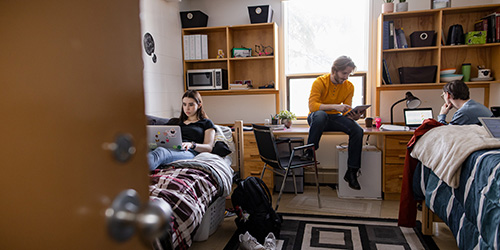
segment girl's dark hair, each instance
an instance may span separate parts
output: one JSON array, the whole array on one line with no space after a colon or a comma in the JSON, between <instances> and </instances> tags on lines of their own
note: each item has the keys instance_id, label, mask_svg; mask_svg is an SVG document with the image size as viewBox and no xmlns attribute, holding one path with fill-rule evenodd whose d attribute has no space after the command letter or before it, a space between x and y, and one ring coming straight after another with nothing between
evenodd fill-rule
<instances>
[{"instance_id":1,"label":"girl's dark hair","mask_svg":"<svg viewBox=\"0 0 500 250\"><path fill-rule=\"evenodd\" d=\"M205 112L203 108L202 102L202 98L198 91L194 90L188 90L183 94L182 99L186 98L191 98L195 100L199 107L196 113L198 119L208 119L208 117ZM184 122L188 119L187 115L184 112L182 106L181 107L181 113L179 118L180 122Z\"/></svg>"},{"instance_id":2,"label":"girl's dark hair","mask_svg":"<svg viewBox=\"0 0 500 250\"><path fill-rule=\"evenodd\" d=\"M356 68L356 66L350 57L345 56L341 56L334 61L331 69L332 73L339 71L342 71L348 67L352 67L354 71Z\"/></svg>"},{"instance_id":3,"label":"girl's dark hair","mask_svg":"<svg viewBox=\"0 0 500 250\"><path fill-rule=\"evenodd\" d=\"M451 94L453 99L456 99L467 100L470 98L470 94L468 86L461 80L455 80L449 82L443 86L443 91L448 93Z\"/></svg>"}]
</instances>

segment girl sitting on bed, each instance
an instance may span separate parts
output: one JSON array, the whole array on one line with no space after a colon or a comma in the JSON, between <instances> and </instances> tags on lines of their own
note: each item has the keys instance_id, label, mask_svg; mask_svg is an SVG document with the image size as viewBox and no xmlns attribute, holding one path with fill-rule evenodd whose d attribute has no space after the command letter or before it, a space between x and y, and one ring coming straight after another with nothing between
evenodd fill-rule
<instances>
[{"instance_id":1,"label":"girl sitting on bed","mask_svg":"<svg viewBox=\"0 0 500 250\"><path fill-rule=\"evenodd\" d=\"M204 111L201 95L196 90L187 90L182 97L182 110L179 118L174 118L169 120L168 125L179 125L181 129L182 139L183 142L180 150L167 148L159 147L148 153L148 161L150 170L153 171L161 165L169 163L178 160L187 159L191 159L198 154L202 152L211 152L215 141L215 127L212 121L208 117Z\"/></svg>"}]
</instances>

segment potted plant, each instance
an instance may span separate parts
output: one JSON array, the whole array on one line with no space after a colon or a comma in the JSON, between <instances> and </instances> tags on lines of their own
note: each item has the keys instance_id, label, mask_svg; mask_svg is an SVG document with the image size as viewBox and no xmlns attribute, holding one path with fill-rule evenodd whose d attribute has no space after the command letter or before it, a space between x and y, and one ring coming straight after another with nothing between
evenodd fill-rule
<instances>
[{"instance_id":1,"label":"potted plant","mask_svg":"<svg viewBox=\"0 0 500 250\"><path fill-rule=\"evenodd\" d=\"M395 7L396 11L395 9L396 12L401 12L408 11L408 2L405 1L407 0L399 0L399 3L396 4L396 9Z\"/></svg>"},{"instance_id":2,"label":"potted plant","mask_svg":"<svg viewBox=\"0 0 500 250\"><path fill-rule=\"evenodd\" d=\"M296 115L294 113L287 110L282 110L276 115L278 119L282 120L281 121L281 124L285 125L286 128L290 128L292 121L296 119Z\"/></svg>"},{"instance_id":3,"label":"potted plant","mask_svg":"<svg viewBox=\"0 0 500 250\"><path fill-rule=\"evenodd\" d=\"M392 13L394 10L394 5L393 1L395 0L383 0L382 11L382 13Z\"/></svg>"}]
</instances>

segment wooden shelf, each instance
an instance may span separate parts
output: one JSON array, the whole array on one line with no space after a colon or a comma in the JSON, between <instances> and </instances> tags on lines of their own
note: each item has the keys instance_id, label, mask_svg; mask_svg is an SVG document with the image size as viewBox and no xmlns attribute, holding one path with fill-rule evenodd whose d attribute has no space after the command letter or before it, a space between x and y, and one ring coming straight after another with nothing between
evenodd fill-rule
<instances>
[{"instance_id":1,"label":"wooden shelf","mask_svg":"<svg viewBox=\"0 0 500 250\"><path fill-rule=\"evenodd\" d=\"M274 89L250 89L246 90L210 90L204 91L202 90L198 92L203 96L207 96L228 95L244 95L265 94L279 94L279 91Z\"/></svg>"},{"instance_id":2,"label":"wooden shelf","mask_svg":"<svg viewBox=\"0 0 500 250\"><path fill-rule=\"evenodd\" d=\"M405 90L410 89L420 90L431 89L440 89L445 85L441 81L439 73L441 69L450 68L456 68L460 73L462 63L471 63L471 77L477 76L477 67L482 66L489 68L494 72L500 73L500 43L490 43L478 45L442 45L441 41L445 41L450 25L461 24L465 33L474 31L474 22L494 12L500 12L500 4L485 5L426 10L381 14L378 20L377 69L376 75L377 79L375 115L380 116L380 103L383 91ZM383 21L393 21L396 29L403 29L407 40L411 46L410 38L411 32L431 30L436 32L436 45L428 47L416 47L382 50ZM437 69L435 83L400 84L399 73L399 67L420 67L436 65ZM484 105L489 107L489 89L491 83L500 83L500 78L496 75L496 81L466 82L470 88L484 88ZM383 67L383 60L385 60L393 85L382 85Z\"/></svg>"},{"instance_id":3,"label":"wooden shelf","mask_svg":"<svg viewBox=\"0 0 500 250\"><path fill-rule=\"evenodd\" d=\"M278 26L274 23L260 23L258 24L196 28L192 28L182 29L182 35L206 34L208 39L208 59L200 60L184 60L184 87L186 82L185 78L187 70L194 69L202 69L221 68L227 70L228 76L228 85L237 81L251 80L255 89L241 90L221 90L199 91L203 96L244 95L270 94L274 95L276 106L276 113L279 113L279 80L278 73L279 69L278 64ZM231 52L233 48L252 48L252 57L232 58ZM255 51L255 47L260 45L272 47L273 56L259 56ZM259 89L258 87L266 86L270 84L274 84L274 88L270 89ZM217 58L218 49L224 51L224 58Z\"/></svg>"}]
</instances>

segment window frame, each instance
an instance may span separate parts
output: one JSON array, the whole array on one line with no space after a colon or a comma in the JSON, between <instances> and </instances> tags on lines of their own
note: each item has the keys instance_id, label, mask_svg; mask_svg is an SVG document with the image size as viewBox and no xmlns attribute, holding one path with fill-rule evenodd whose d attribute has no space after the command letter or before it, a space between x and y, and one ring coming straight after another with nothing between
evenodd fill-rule
<instances>
[{"instance_id":1,"label":"window frame","mask_svg":"<svg viewBox=\"0 0 500 250\"><path fill-rule=\"evenodd\" d=\"M320 76L328 73L329 72L326 72L322 73L312 73L298 74L294 74L286 75L286 110L290 111L290 80L295 79L312 78L316 78ZM366 95L367 83L366 85L367 77L367 72L365 71L355 71L349 76L352 77L361 77L362 81L361 94L361 104L364 105L366 104ZM297 116L298 121L299 120L306 120L308 116ZM360 117L363 118L364 116Z\"/></svg>"}]
</instances>

